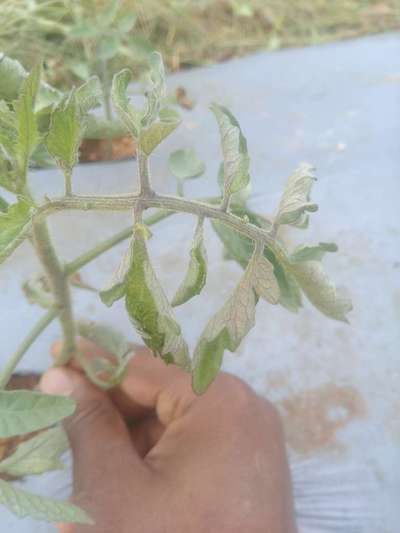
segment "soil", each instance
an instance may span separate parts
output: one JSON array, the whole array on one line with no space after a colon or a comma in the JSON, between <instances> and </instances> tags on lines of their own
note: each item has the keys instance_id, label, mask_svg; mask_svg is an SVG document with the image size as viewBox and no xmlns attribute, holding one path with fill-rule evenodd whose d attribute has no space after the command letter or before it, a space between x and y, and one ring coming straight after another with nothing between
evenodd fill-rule
<instances>
[{"instance_id":1,"label":"soil","mask_svg":"<svg viewBox=\"0 0 400 533\"><path fill-rule=\"evenodd\" d=\"M110 140L108 139L84 139L80 148L80 162L114 161L128 159L134 157L136 154L136 144L131 136L125 136Z\"/></svg>"}]
</instances>

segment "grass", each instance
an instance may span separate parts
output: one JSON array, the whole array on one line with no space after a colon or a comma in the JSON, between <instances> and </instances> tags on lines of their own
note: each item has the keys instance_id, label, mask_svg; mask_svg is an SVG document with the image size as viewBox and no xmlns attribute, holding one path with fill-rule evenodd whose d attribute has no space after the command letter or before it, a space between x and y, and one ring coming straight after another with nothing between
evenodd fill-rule
<instances>
[{"instance_id":1,"label":"grass","mask_svg":"<svg viewBox=\"0 0 400 533\"><path fill-rule=\"evenodd\" d=\"M317 44L391 30L400 29L400 0L163 0L120 0L125 10L138 14L132 33L133 50L138 56L137 67L150 47L162 52L166 64L172 70L223 61L232 57L242 56L258 50ZM93 11L108 3L104 0L3 0L0 15L0 50L20 60L26 67L30 67L40 56L46 60L48 81L59 86L65 86L78 81L70 67L72 62L82 61L82 48L67 41L64 24L73 18L72 13L76 8L86 10L89 21L93 19ZM127 57L120 57L114 67L135 66L135 60Z\"/></svg>"}]
</instances>

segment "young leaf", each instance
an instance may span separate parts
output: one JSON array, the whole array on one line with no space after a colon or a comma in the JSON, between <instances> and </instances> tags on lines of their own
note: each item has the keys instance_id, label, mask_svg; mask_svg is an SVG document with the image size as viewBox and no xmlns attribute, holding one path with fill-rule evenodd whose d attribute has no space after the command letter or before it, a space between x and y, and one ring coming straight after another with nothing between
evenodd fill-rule
<instances>
[{"instance_id":1,"label":"young leaf","mask_svg":"<svg viewBox=\"0 0 400 533\"><path fill-rule=\"evenodd\" d=\"M18 140L17 121L15 114L9 107L5 101L1 99L0 104L0 143L4 148L8 155L14 159L15 158L16 150L18 144Z\"/></svg>"},{"instance_id":2,"label":"young leaf","mask_svg":"<svg viewBox=\"0 0 400 533\"><path fill-rule=\"evenodd\" d=\"M127 277L131 264L131 255L132 253L131 248L132 244L130 244L113 274L111 279L107 285L99 294L101 299L104 304L110 307L114 302L122 298L126 293L126 287Z\"/></svg>"},{"instance_id":3,"label":"young leaf","mask_svg":"<svg viewBox=\"0 0 400 533\"><path fill-rule=\"evenodd\" d=\"M7 201L3 198L0 195L0 213L4 213L7 212L9 205ZM0 181L0 186L1 184L1 179Z\"/></svg>"},{"instance_id":4,"label":"young leaf","mask_svg":"<svg viewBox=\"0 0 400 533\"><path fill-rule=\"evenodd\" d=\"M318 208L317 204L310 202L310 193L312 185L316 179L313 173L313 168L307 164L302 164L289 178L282 196L276 220L276 224L288 224L300 228L305 228L308 223L308 219L307 212L315 212Z\"/></svg>"},{"instance_id":5,"label":"young leaf","mask_svg":"<svg viewBox=\"0 0 400 533\"><path fill-rule=\"evenodd\" d=\"M195 233L192 248L190 254L190 261L186 275L182 283L179 287L172 302L172 306L177 306L183 304L196 295L199 294L205 285L207 273L207 257L206 250L204 246L203 225L203 220L199 218Z\"/></svg>"},{"instance_id":6,"label":"young leaf","mask_svg":"<svg viewBox=\"0 0 400 533\"><path fill-rule=\"evenodd\" d=\"M21 390L22 391L0 391L0 438L5 438L28 433L42 429L58 422L64 418L71 415L75 409L75 402L71 399L66 397L47 395L42 394L38 392Z\"/></svg>"},{"instance_id":7,"label":"young leaf","mask_svg":"<svg viewBox=\"0 0 400 533\"><path fill-rule=\"evenodd\" d=\"M215 116L219 125L224 162L224 194L229 196L246 187L250 180L249 171L249 166L250 162L247 150L247 142L241 131L240 127L237 121L230 111L224 107L213 103L211 109Z\"/></svg>"},{"instance_id":8,"label":"young leaf","mask_svg":"<svg viewBox=\"0 0 400 533\"><path fill-rule=\"evenodd\" d=\"M186 369L190 368L190 363L187 344L182 337L180 328L175 319L173 311L152 267L148 254L145 239L144 231L140 225L135 227L132 247L131 266L127 276L126 291L126 307L129 317L146 344L156 355L162 358L168 363L172 362Z\"/></svg>"},{"instance_id":9,"label":"young leaf","mask_svg":"<svg viewBox=\"0 0 400 533\"><path fill-rule=\"evenodd\" d=\"M134 138L138 138L141 127L142 112L136 109L130 104L126 93L128 85L132 78L132 72L128 69L124 69L115 75L114 75L112 84L111 93L112 100L116 111L121 121Z\"/></svg>"},{"instance_id":10,"label":"young leaf","mask_svg":"<svg viewBox=\"0 0 400 533\"><path fill-rule=\"evenodd\" d=\"M30 204L24 201L19 201L18 203L11 205L5 213L0 213L0 263L11 254L18 245L21 244L26 237L30 227L31 222L30 215Z\"/></svg>"},{"instance_id":11,"label":"young leaf","mask_svg":"<svg viewBox=\"0 0 400 533\"><path fill-rule=\"evenodd\" d=\"M60 457L64 451L68 449L69 444L65 432L59 425L38 434L26 441L19 444L15 452L0 462L0 472L15 477L20 477L30 475L38 475L47 471L63 469L65 465L61 462Z\"/></svg>"},{"instance_id":12,"label":"young leaf","mask_svg":"<svg viewBox=\"0 0 400 533\"><path fill-rule=\"evenodd\" d=\"M164 108L159 113L160 120L154 122L148 127L142 129L139 138L140 149L147 155L150 155L157 146L180 125L180 115L175 110L168 108Z\"/></svg>"},{"instance_id":13,"label":"young leaf","mask_svg":"<svg viewBox=\"0 0 400 533\"><path fill-rule=\"evenodd\" d=\"M321 242L316 246L307 246L303 245L298 247L290 254L289 259L290 263L297 263L305 261L319 261L322 259L326 252L335 252L339 249L335 243L327 243Z\"/></svg>"},{"instance_id":14,"label":"young leaf","mask_svg":"<svg viewBox=\"0 0 400 533\"><path fill-rule=\"evenodd\" d=\"M8 508L12 513L21 518L30 517L34 519L50 522L58 522L88 524L94 525L93 520L82 510L75 506L69 503L59 501L30 493L14 486L10 483L0 479L0 503Z\"/></svg>"},{"instance_id":15,"label":"young leaf","mask_svg":"<svg viewBox=\"0 0 400 533\"><path fill-rule=\"evenodd\" d=\"M203 174L205 170L205 164L198 156L194 149L180 149L170 154L168 164L170 172L177 178L181 180L196 178Z\"/></svg>"},{"instance_id":16,"label":"young leaf","mask_svg":"<svg viewBox=\"0 0 400 533\"><path fill-rule=\"evenodd\" d=\"M62 170L66 173L70 174L78 161L79 148L83 132L81 126L75 93L73 90L69 95L64 97L62 101L56 106L51 116L50 129L46 138L46 145L49 152L54 158Z\"/></svg>"},{"instance_id":17,"label":"young leaf","mask_svg":"<svg viewBox=\"0 0 400 533\"><path fill-rule=\"evenodd\" d=\"M319 261L305 261L291 265L291 270L304 293L313 305L324 314L329 317L344 322L348 322L346 314L352 310L352 305L350 299L340 294L325 272Z\"/></svg>"},{"instance_id":18,"label":"young leaf","mask_svg":"<svg viewBox=\"0 0 400 533\"><path fill-rule=\"evenodd\" d=\"M32 69L31 73L26 77L22 83L19 96L15 106L17 130L18 139L15 151L20 179L25 183L29 160L40 139L36 117L34 111L35 103L40 83L41 71L41 66L39 65Z\"/></svg>"},{"instance_id":19,"label":"young leaf","mask_svg":"<svg viewBox=\"0 0 400 533\"><path fill-rule=\"evenodd\" d=\"M75 94L75 98L77 106L79 109L81 116L85 115L89 111L94 108L100 105L101 100L102 96L102 91L100 81L97 76L94 76L89 79L86 82L76 89Z\"/></svg>"},{"instance_id":20,"label":"young leaf","mask_svg":"<svg viewBox=\"0 0 400 533\"><path fill-rule=\"evenodd\" d=\"M221 365L224 350L227 349L233 352L238 348L242 340L255 324L255 317L256 295L253 289L253 280L254 266L251 260L233 293L222 307L211 319L206 326L195 349L193 361L193 389L198 394L203 393L215 378Z\"/></svg>"},{"instance_id":21,"label":"young leaf","mask_svg":"<svg viewBox=\"0 0 400 533\"><path fill-rule=\"evenodd\" d=\"M150 126L157 118L166 94L165 73L162 57L158 52L153 52L149 57L149 66L150 64L149 78L151 87L146 94L147 97L146 108L141 122L144 127Z\"/></svg>"}]
</instances>

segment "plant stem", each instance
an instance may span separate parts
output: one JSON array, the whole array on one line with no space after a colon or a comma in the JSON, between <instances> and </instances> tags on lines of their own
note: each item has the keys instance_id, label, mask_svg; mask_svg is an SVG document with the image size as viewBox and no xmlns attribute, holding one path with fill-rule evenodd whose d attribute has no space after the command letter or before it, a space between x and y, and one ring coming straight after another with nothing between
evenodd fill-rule
<instances>
[{"instance_id":1,"label":"plant stem","mask_svg":"<svg viewBox=\"0 0 400 533\"><path fill-rule=\"evenodd\" d=\"M152 188L151 183L149 167L148 160L148 156L144 154L142 150L139 147L137 153L138 164L139 186L139 197L143 198L144 197L148 198L154 195L154 192Z\"/></svg>"},{"instance_id":2,"label":"plant stem","mask_svg":"<svg viewBox=\"0 0 400 533\"><path fill-rule=\"evenodd\" d=\"M68 196L72 196L72 174L71 170L67 169L65 170L64 171L64 175L65 191L65 195Z\"/></svg>"},{"instance_id":3,"label":"plant stem","mask_svg":"<svg viewBox=\"0 0 400 533\"><path fill-rule=\"evenodd\" d=\"M102 254L128 238L132 235L132 225L104 241L66 265L64 269L65 274L68 276L76 272L84 266L92 261ZM161 210L149 216L144 219L144 223L147 225L152 225L174 214L173 212Z\"/></svg>"},{"instance_id":4,"label":"plant stem","mask_svg":"<svg viewBox=\"0 0 400 533\"><path fill-rule=\"evenodd\" d=\"M76 349L75 338L75 327L73 317L70 292L67 278L57 256L51 241L46 222L42 220L34 222L33 226L34 246L39 259L44 269L53 293L56 309L60 322L63 334L63 350L56 364L64 364L69 361Z\"/></svg>"},{"instance_id":5,"label":"plant stem","mask_svg":"<svg viewBox=\"0 0 400 533\"><path fill-rule=\"evenodd\" d=\"M57 311L55 309L51 309L40 319L20 345L16 352L10 358L0 375L0 390L5 388L15 369L24 355L32 345L37 338L54 319L57 315Z\"/></svg>"},{"instance_id":6,"label":"plant stem","mask_svg":"<svg viewBox=\"0 0 400 533\"><path fill-rule=\"evenodd\" d=\"M103 196L79 196L67 197L50 201L37 210L35 217L40 217L65 209L88 210L130 210L134 208L137 203L141 203L145 208L159 208L172 211L189 213L197 216L202 215L208 218L219 220L244 235L255 241L259 240L271 245L275 243L275 240L269 231L250 223L246 223L239 217L229 212L224 212L219 208L203 202L174 196L159 195L152 192L151 196L147 197L141 197L137 195Z\"/></svg>"}]
</instances>

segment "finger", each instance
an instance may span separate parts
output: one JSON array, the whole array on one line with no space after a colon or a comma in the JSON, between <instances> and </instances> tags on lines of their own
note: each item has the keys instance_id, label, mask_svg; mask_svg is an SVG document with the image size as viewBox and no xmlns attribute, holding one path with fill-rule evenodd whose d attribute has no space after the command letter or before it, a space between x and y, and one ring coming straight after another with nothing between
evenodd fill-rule
<instances>
[{"instance_id":1,"label":"finger","mask_svg":"<svg viewBox=\"0 0 400 533\"><path fill-rule=\"evenodd\" d=\"M40 388L45 393L69 396L76 400L77 406L75 414L67 419L64 424L70 441L74 463L74 500L91 514L98 515L98 509L111 505L114 498L116 505L124 505L118 500L126 493L139 492L139 488L146 476L146 467L133 447L128 429L117 409L105 393L97 389L80 373L67 368L52 368L42 377Z\"/></svg>"},{"instance_id":2,"label":"finger","mask_svg":"<svg viewBox=\"0 0 400 533\"><path fill-rule=\"evenodd\" d=\"M149 416L138 421L131 425L129 429L133 444L137 452L141 458L145 458L151 449L155 446L162 436L165 430L164 426L160 422L154 414L153 416Z\"/></svg>"}]
</instances>

